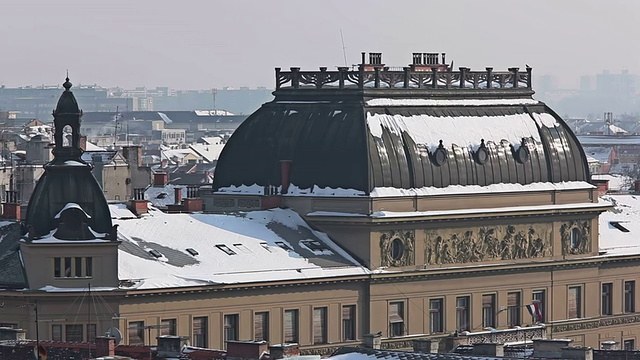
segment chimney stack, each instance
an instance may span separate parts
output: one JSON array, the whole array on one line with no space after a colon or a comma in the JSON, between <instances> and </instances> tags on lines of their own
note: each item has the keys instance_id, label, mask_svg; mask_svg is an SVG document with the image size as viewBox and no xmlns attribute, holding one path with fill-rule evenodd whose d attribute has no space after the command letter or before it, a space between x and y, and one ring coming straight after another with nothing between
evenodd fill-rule
<instances>
[{"instance_id":1,"label":"chimney stack","mask_svg":"<svg viewBox=\"0 0 640 360\"><path fill-rule=\"evenodd\" d=\"M154 180L153 185L156 186L165 186L168 182L169 177L168 173L164 172L158 172L154 173Z\"/></svg>"},{"instance_id":2,"label":"chimney stack","mask_svg":"<svg viewBox=\"0 0 640 360\"><path fill-rule=\"evenodd\" d=\"M280 160L281 170L281 194L286 194L288 191L289 184L290 178L290 173L292 162L291 160Z\"/></svg>"},{"instance_id":3,"label":"chimney stack","mask_svg":"<svg viewBox=\"0 0 640 360\"><path fill-rule=\"evenodd\" d=\"M145 191L143 188L135 188L133 196L129 203L129 208L134 214L138 216L148 213L148 201L144 199L144 195Z\"/></svg>"},{"instance_id":4,"label":"chimney stack","mask_svg":"<svg viewBox=\"0 0 640 360\"><path fill-rule=\"evenodd\" d=\"M115 338L106 336L98 336L95 340L95 348L96 346L95 353L96 357L115 356Z\"/></svg>"},{"instance_id":5,"label":"chimney stack","mask_svg":"<svg viewBox=\"0 0 640 360\"><path fill-rule=\"evenodd\" d=\"M142 167L142 147L138 145L132 145L130 146L125 146L122 148L123 156L126 160L130 166Z\"/></svg>"},{"instance_id":6,"label":"chimney stack","mask_svg":"<svg viewBox=\"0 0 640 360\"><path fill-rule=\"evenodd\" d=\"M182 187L175 187L174 190L175 203L176 205L181 204L183 199L182 194Z\"/></svg>"},{"instance_id":7,"label":"chimney stack","mask_svg":"<svg viewBox=\"0 0 640 360\"><path fill-rule=\"evenodd\" d=\"M3 204L3 210L2 217L6 219L17 220L21 220L21 209L20 204L18 198L18 192L14 190L5 191L5 201Z\"/></svg>"},{"instance_id":8,"label":"chimney stack","mask_svg":"<svg viewBox=\"0 0 640 360\"><path fill-rule=\"evenodd\" d=\"M381 332L377 332L379 333L371 334L365 334L364 337L363 345L365 348L376 349L380 349L381 347Z\"/></svg>"}]
</instances>

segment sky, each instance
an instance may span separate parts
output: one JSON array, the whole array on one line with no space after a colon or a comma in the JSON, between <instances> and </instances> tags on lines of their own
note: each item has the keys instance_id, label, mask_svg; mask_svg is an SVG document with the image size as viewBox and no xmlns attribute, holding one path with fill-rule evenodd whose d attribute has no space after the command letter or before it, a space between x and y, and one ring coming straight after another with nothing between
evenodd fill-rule
<instances>
[{"instance_id":1,"label":"sky","mask_svg":"<svg viewBox=\"0 0 640 360\"><path fill-rule=\"evenodd\" d=\"M411 52L445 52L456 68L463 65L478 70L491 65L496 70L531 65L535 76L552 74L560 87L578 87L580 75L601 73L605 68L615 73L625 69L640 75L640 47L635 39L640 18L640 1L602 0L484 0L386 0L337 0L315 1L293 0L74 0L0 0L0 84L8 87L62 83L67 69L74 83L131 88L138 86L166 86L176 89L207 89L229 87L274 87L274 68L297 66L311 70L323 66L345 66L345 52L348 65L359 63L361 51L383 52L383 62L391 66L404 66L411 63Z\"/></svg>"}]
</instances>

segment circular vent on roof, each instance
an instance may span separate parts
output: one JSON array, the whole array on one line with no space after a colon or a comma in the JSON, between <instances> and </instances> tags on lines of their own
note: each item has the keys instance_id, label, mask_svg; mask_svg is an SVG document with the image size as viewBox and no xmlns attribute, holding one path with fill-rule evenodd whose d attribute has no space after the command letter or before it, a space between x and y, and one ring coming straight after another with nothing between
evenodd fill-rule
<instances>
[{"instance_id":1,"label":"circular vent on roof","mask_svg":"<svg viewBox=\"0 0 640 360\"><path fill-rule=\"evenodd\" d=\"M489 159L489 152L485 145L484 140L485 139L481 139L481 144L477 151L475 153L475 161L482 165L486 163Z\"/></svg>"},{"instance_id":2,"label":"circular vent on roof","mask_svg":"<svg viewBox=\"0 0 640 360\"><path fill-rule=\"evenodd\" d=\"M524 163L528 161L530 157L530 152L526 144L526 142L524 138L523 137L520 147L515 151L514 156L516 160L520 163Z\"/></svg>"},{"instance_id":3,"label":"circular vent on roof","mask_svg":"<svg viewBox=\"0 0 640 360\"><path fill-rule=\"evenodd\" d=\"M441 141L440 139L440 143L438 147L434 152L432 156L433 162L438 166L440 166L444 164L447 160L447 150L444 148L442 139Z\"/></svg>"}]
</instances>

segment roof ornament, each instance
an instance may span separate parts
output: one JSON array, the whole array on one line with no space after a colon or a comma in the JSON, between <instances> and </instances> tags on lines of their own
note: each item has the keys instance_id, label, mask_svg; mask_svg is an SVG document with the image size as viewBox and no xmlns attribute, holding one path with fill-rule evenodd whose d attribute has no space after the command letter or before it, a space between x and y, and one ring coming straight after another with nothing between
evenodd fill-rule
<instances>
[{"instance_id":1,"label":"roof ornament","mask_svg":"<svg viewBox=\"0 0 640 360\"><path fill-rule=\"evenodd\" d=\"M522 164L528 161L530 157L530 152L527 145L526 138L522 138L520 146L517 150L514 151L514 157L516 161Z\"/></svg>"},{"instance_id":2,"label":"roof ornament","mask_svg":"<svg viewBox=\"0 0 640 360\"><path fill-rule=\"evenodd\" d=\"M489 152L487 147L486 147L484 139L481 139L481 143L479 147L474 154L476 162L480 164L480 165L484 165L489 159Z\"/></svg>"},{"instance_id":3,"label":"roof ornament","mask_svg":"<svg viewBox=\"0 0 640 360\"><path fill-rule=\"evenodd\" d=\"M440 166L444 164L447 160L447 150L444 146L443 144L443 140L439 140L439 145L437 149L433 152L432 159L436 166Z\"/></svg>"},{"instance_id":4,"label":"roof ornament","mask_svg":"<svg viewBox=\"0 0 640 360\"><path fill-rule=\"evenodd\" d=\"M64 81L63 86L65 89L65 91L69 91L73 84L70 82L68 70L67 69L66 74L65 83Z\"/></svg>"}]
</instances>

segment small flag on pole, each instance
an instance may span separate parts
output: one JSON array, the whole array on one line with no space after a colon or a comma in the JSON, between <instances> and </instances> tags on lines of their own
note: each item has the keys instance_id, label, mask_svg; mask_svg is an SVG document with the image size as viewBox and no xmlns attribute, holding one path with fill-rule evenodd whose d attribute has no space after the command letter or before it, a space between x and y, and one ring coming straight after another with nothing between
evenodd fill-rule
<instances>
[{"instance_id":1,"label":"small flag on pole","mask_svg":"<svg viewBox=\"0 0 640 360\"><path fill-rule=\"evenodd\" d=\"M540 308L538 303L534 303L532 304L526 305L526 307L528 311L533 318L535 322L539 322L542 320L543 316Z\"/></svg>"}]
</instances>

